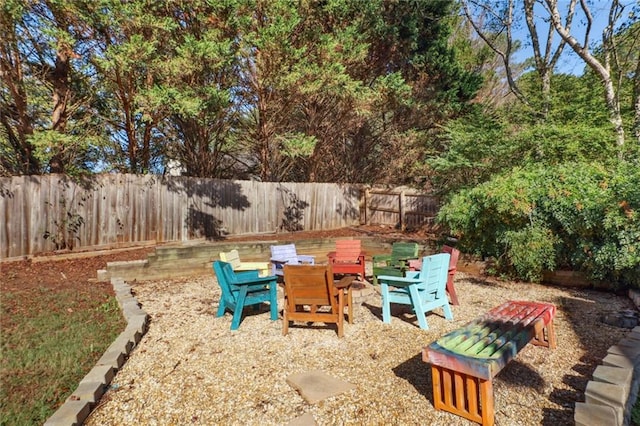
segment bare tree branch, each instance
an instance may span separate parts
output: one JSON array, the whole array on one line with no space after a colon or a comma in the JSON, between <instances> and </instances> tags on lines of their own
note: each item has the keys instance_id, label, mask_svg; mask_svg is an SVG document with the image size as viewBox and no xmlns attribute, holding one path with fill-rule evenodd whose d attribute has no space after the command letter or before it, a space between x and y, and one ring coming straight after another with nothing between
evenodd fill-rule
<instances>
[{"instance_id":1,"label":"bare tree branch","mask_svg":"<svg viewBox=\"0 0 640 426\"><path fill-rule=\"evenodd\" d=\"M586 44L591 26L592 17L588 6L584 0L581 0L581 7L587 17L587 26L585 36L585 44L582 45L571 32L567 26L563 25L558 7L557 0L545 0L544 5L556 30L561 37L587 64L602 80L605 91L605 98L610 115L610 120L615 129L617 137L617 143L620 147L624 145L624 131L622 119L620 112L619 96L615 89L611 75L610 62L609 58L611 54L611 42L607 40L603 40L603 48L604 58L602 63L590 52L588 44ZM613 20L618 18L620 14L613 11L620 7L619 1L613 0L611 6L608 25L611 32L617 22Z\"/></svg>"}]
</instances>

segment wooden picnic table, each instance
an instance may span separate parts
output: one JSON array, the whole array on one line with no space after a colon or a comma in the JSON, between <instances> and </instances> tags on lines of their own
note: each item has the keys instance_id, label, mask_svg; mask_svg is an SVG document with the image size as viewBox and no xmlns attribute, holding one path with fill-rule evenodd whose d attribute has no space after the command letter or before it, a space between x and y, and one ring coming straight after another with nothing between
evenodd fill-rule
<instances>
[{"instance_id":1,"label":"wooden picnic table","mask_svg":"<svg viewBox=\"0 0 640 426\"><path fill-rule=\"evenodd\" d=\"M435 341L423 349L423 361L431 363L434 401L435 408L448 411L487 426L494 425L494 401L492 380L529 342L553 349L557 346L553 324L556 308L553 304L527 301L509 301L493 309L475 320Z\"/></svg>"}]
</instances>

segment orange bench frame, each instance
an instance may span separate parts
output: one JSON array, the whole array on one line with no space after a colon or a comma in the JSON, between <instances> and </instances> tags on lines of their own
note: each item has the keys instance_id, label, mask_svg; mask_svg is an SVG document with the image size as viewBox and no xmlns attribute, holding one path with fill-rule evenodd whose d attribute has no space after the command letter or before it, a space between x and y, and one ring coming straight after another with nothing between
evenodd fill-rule
<instances>
[{"instance_id":1,"label":"orange bench frame","mask_svg":"<svg viewBox=\"0 0 640 426\"><path fill-rule=\"evenodd\" d=\"M509 363L526 344L531 343L555 349L556 341L553 321L556 311L554 304L523 301L509 301L493 309L486 314L458 329L444 336L423 349L423 361L431 363L434 405L436 409L450 412L486 426L492 426L494 422L494 400L492 379Z\"/></svg>"}]
</instances>

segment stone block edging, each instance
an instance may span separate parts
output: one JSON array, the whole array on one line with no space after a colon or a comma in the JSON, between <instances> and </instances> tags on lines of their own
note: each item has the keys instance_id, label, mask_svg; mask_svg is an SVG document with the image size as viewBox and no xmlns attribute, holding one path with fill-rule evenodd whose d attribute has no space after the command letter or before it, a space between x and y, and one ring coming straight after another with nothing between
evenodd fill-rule
<instances>
[{"instance_id":1,"label":"stone block edging","mask_svg":"<svg viewBox=\"0 0 640 426\"><path fill-rule=\"evenodd\" d=\"M585 402L576 403L574 414L574 421L576 426L583 426L613 425L626 426L631 423L631 411L637 399L640 382L640 326L636 326L627 336L608 349L607 354L600 365L594 371L592 380L588 382L585 392ZM629 290L629 296L636 306L640 308L640 292L636 290Z\"/></svg>"},{"instance_id":2,"label":"stone block edging","mask_svg":"<svg viewBox=\"0 0 640 426\"><path fill-rule=\"evenodd\" d=\"M94 367L80 382L76 389L63 404L43 425L48 426L73 426L80 425L84 422L100 399L104 394L119 368L120 369L131 352L139 342L148 329L149 317L132 295L131 288L122 278L110 278L115 293L116 299L127 324L124 330L107 349Z\"/></svg>"}]
</instances>

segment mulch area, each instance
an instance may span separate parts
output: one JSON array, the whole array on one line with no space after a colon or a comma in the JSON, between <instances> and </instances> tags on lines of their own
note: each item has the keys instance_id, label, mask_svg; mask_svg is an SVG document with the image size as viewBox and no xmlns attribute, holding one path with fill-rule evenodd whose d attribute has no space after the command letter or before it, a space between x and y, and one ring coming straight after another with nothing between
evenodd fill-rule
<instances>
[{"instance_id":1,"label":"mulch area","mask_svg":"<svg viewBox=\"0 0 640 426\"><path fill-rule=\"evenodd\" d=\"M300 323L290 326L287 336L282 335L282 318L271 322L268 307L264 306L257 311L247 309L238 330L230 330L231 314L216 317L220 293L213 274L177 279L130 282L134 295L150 318L149 329L112 382L109 389L85 425L161 424L284 425L303 416L312 417L318 425L468 425L472 423L452 414L434 409L430 366L422 360L421 351L424 346L508 300L529 300L556 304L558 311L554 322L559 346L554 350L528 344L494 380L497 425L572 425L575 403L584 400L584 392L593 372L610 346L618 342L629 331L602 323L601 316L609 310L628 309L631 305L629 298L596 291L490 280L458 273L455 279L460 305L452 307L454 320L446 320L440 308L427 315L428 330L420 329L410 307L393 305L390 325L382 322L381 296L375 291L365 300L354 304L354 324L345 324L345 335L340 339L332 325ZM354 389L316 403L307 402L286 380L292 375L318 371L353 385ZM280 288L278 306L283 307L283 295Z\"/></svg>"}]
</instances>

